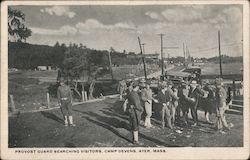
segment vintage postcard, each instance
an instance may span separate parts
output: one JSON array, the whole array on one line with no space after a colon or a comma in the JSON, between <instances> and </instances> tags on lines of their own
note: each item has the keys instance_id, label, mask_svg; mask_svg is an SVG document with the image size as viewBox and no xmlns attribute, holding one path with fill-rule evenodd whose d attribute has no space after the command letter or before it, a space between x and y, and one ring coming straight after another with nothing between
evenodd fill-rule
<instances>
[{"instance_id":1,"label":"vintage postcard","mask_svg":"<svg viewBox=\"0 0 250 160\"><path fill-rule=\"evenodd\" d=\"M170 0L168 1L2 1L1 6L1 159L187 159L249 159L249 4L248 0L216 1L179 1Z\"/></svg>"}]
</instances>

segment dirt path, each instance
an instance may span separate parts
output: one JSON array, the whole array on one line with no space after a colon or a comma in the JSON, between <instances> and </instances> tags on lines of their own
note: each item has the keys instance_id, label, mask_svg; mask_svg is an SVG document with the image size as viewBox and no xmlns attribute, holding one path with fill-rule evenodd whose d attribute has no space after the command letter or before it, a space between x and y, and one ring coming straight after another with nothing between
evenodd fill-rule
<instances>
[{"instance_id":1,"label":"dirt path","mask_svg":"<svg viewBox=\"0 0 250 160\"><path fill-rule=\"evenodd\" d=\"M77 125L76 127L64 127L61 113L59 109L41 112L20 114L16 117L9 117L9 147L136 147L136 145L132 145L130 141L131 139L130 127L128 121L128 116L123 114L121 111L122 102L117 100L116 98L108 98L106 100L89 104L84 104L73 107L74 120ZM178 127L173 131L167 128L161 130L159 118L158 119L155 114L152 120L154 127L156 128L148 129L141 127L140 132L140 140L144 143L144 147L148 146L152 147L163 146L161 147L182 146L243 146L243 118L239 115L227 115L227 120L235 125L231 131L223 135L214 131L213 126L207 124L203 122L197 127ZM199 112L199 120L204 121L202 112ZM215 121L215 116L211 118Z\"/></svg>"}]
</instances>

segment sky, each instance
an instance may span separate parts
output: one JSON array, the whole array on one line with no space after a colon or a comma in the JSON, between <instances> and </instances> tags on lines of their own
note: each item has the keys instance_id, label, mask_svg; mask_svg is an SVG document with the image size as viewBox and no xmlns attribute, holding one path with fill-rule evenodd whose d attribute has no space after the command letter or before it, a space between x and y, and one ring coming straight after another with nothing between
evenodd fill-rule
<instances>
[{"instance_id":1,"label":"sky","mask_svg":"<svg viewBox=\"0 0 250 160\"><path fill-rule=\"evenodd\" d=\"M49 6L41 5L31 6L33 5L12 6L13 8L21 10L26 15L26 24L32 31L32 36L27 39L27 43L49 45L53 45L57 42L66 44L67 46L70 42L80 44L81 43L89 48L101 50L109 50L111 46L116 50L122 52L122 51L140 53L138 38L139 36L142 43L145 43L145 54L160 53L160 33L164 34L163 38L164 56L170 55L170 57L183 56L183 43L187 46L191 56L196 57L212 57L218 55L218 30L220 30L221 44L221 53L231 56L242 56L242 5L210 5L198 4L196 5L104 5L67 5Z\"/></svg>"}]
</instances>

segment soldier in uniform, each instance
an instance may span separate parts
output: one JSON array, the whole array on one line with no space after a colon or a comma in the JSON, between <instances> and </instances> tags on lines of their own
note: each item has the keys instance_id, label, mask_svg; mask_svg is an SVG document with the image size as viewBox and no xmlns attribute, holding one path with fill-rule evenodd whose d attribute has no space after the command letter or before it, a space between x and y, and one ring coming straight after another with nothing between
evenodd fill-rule
<instances>
[{"instance_id":1,"label":"soldier in uniform","mask_svg":"<svg viewBox=\"0 0 250 160\"><path fill-rule=\"evenodd\" d=\"M225 113L224 115L226 108L226 101L227 95L225 90L222 86L222 79L216 79L215 82L216 87L215 98L216 107L217 115L217 127L218 131L223 133L223 128L227 129L225 130L230 130L230 129L227 123L225 116Z\"/></svg>"},{"instance_id":2,"label":"soldier in uniform","mask_svg":"<svg viewBox=\"0 0 250 160\"><path fill-rule=\"evenodd\" d=\"M62 113L64 117L64 122L65 126L71 125L69 126L75 126L74 122L73 124L72 109L72 97L71 90L69 86L65 84L65 82L64 78L61 77L59 81L60 85L57 90L57 93L58 103L61 109Z\"/></svg>"},{"instance_id":3,"label":"soldier in uniform","mask_svg":"<svg viewBox=\"0 0 250 160\"><path fill-rule=\"evenodd\" d=\"M142 112L143 112L143 108L141 104L141 100L138 94L139 86L138 82L134 82L133 85L133 89L132 91L128 93L127 97L128 103L128 109L130 120L131 125L133 134L133 143L136 144L140 144L139 141L138 135L139 133L139 128L141 116Z\"/></svg>"}]
</instances>

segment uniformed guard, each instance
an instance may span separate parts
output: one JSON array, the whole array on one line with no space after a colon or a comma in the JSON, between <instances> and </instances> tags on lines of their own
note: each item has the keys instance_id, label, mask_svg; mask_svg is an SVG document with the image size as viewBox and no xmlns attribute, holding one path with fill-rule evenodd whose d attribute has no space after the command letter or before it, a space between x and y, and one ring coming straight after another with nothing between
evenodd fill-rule
<instances>
[{"instance_id":1,"label":"uniformed guard","mask_svg":"<svg viewBox=\"0 0 250 160\"><path fill-rule=\"evenodd\" d=\"M223 130L223 129L230 130L230 129L227 123L225 116L225 113L224 115L226 108L226 101L227 95L225 90L222 86L222 79L216 79L215 81L216 89L215 96L216 102L215 100L216 105L217 115L217 130L222 133L224 133Z\"/></svg>"},{"instance_id":2,"label":"uniformed guard","mask_svg":"<svg viewBox=\"0 0 250 160\"><path fill-rule=\"evenodd\" d=\"M141 104L141 100L138 94L139 86L138 82L136 81L134 82L133 83L133 89L132 91L128 93L127 97L128 103L128 109L130 120L131 125L133 134L133 143L136 144L142 144L140 143L139 142L139 138L138 136L139 132L139 128L141 117L142 111L143 113L143 108Z\"/></svg>"},{"instance_id":3,"label":"uniformed guard","mask_svg":"<svg viewBox=\"0 0 250 160\"><path fill-rule=\"evenodd\" d=\"M60 86L58 88L57 93L58 103L61 109L62 113L64 117L64 122L65 126L71 125L69 126L75 126L74 122L73 124L72 109L72 97L71 90L69 86L65 84L65 81L63 77L61 77L59 81L60 82Z\"/></svg>"}]
</instances>

